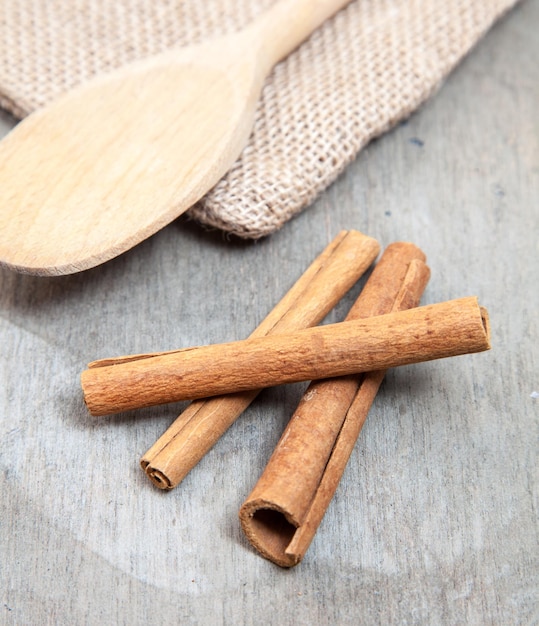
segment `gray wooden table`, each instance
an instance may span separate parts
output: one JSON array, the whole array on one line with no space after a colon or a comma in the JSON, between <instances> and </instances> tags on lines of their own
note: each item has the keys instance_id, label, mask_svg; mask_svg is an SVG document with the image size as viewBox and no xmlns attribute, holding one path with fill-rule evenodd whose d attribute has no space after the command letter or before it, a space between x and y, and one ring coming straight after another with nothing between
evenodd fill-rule
<instances>
[{"instance_id":1,"label":"gray wooden table","mask_svg":"<svg viewBox=\"0 0 539 626\"><path fill-rule=\"evenodd\" d=\"M538 475L539 393L539 0L527 0L497 25L452 75L438 94L408 121L369 146L312 207L273 236L257 243L229 241L182 218L117 260L81 274L57 278L37 278L0 270L0 477L0 624L329 624L539 624ZM95 420L84 409L78 379L87 362L96 358L238 339L248 335L325 245L343 228L356 228L377 238L383 246L397 240L411 240L425 250L433 274L423 301L428 303L476 294L492 315L493 351L402 368L388 373L333 502L304 561L293 570L282 570L256 554L241 534L236 512L258 478L305 385L291 385L265 391L176 490L166 494L153 487L138 467L138 459L184 407L182 403ZM356 287L326 320L340 321L359 291ZM1 119L3 135L15 124L5 115Z\"/></svg>"}]
</instances>

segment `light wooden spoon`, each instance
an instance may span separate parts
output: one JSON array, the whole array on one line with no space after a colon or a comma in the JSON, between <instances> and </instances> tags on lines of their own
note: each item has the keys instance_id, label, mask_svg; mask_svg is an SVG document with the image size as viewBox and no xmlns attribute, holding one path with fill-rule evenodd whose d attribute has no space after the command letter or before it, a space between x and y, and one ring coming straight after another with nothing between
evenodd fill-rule
<instances>
[{"instance_id":1,"label":"light wooden spoon","mask_svg":"<svg viewBox=\"0 0 539 626\"><path fill-rule=\"evenodd\" d=\"M0 143L0 263L22 272L43 275L68 274L98 265L131 248L179 216L215 185L237 159L251 132L255 108L265 79L273 66L302 42L315 28L351 0L280 0L241 32L202 44L170 51L97 78L77 88L27 117Z\"/></svg>"}]
</instances>

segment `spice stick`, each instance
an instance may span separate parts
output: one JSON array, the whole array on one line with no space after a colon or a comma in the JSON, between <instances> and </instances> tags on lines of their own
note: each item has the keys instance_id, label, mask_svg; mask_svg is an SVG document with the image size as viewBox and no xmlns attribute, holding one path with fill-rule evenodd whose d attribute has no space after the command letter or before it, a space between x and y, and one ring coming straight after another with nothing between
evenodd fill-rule
<instances>
[{"instance_id":1,"label":"spice stick","mask_svg":"<svg viewBox=\"0 0 539 626\"><path fill-rule=\"evenodd\" d=\"M474 296L399 312L300 330L293 333L275 334L233 342L192 348L107 366L90 368L82 373L81 380L86 403L92 415L102 415L165 403L261 388L282 384L359 373L485 350L489 349L488 315Z\"/></svg>"},{"instance_id":2,"label":"spice stick","mask_svg":"<svg viewBox=\"0 0 539 626\"><path fill-rule=\"evenodd\" d=\"M300 562L312 540L337 487L349 457L385 372L377 371L366 374L313 382L307 389L261 477L241 508L239 514L242 527L251 544L265 557L283 567L290 567ZM346 319L354 319L417 306L430 274L420 250L411 246L389 246Z\"/></svg>"},{"instance_id":3,"label":"spice stick","mask_svg":"<svg viewBox=\"0 0 539 626\"><path fill-rule=\"evenodd\" d=\"M378 241L357 231L352 230L340 232L307 269L269 314L253 332L250 337L264 336L268 334L313 326L320 322L358 280L375 259L380 249ZM153 483L159 488L170 489L176 486L203 457L249 405L260 391L253 390L193 401L144 455L141 460L141 466ZM105 366L164 353L155 353L114 359L105 359L91 363L91 367Z\"/></svg>"},{"instance_id":4,"label":"spice stick","mask_svg":"<svg viewBox=\"0 0 539 626\"><path fill-rule=\"evenodd\" d=\"M314 261L278 304L252 333L250 337L259 337L278 332L308 327L320 322L362 275L375 259L379 251L379 245L375 240L356 231L342 231ZM173 489L203 457L257 396L260 390L257 389L193 401L144 455L141 460L141 466L154 485L162 489Z\"/></svg>"}]
</instances>

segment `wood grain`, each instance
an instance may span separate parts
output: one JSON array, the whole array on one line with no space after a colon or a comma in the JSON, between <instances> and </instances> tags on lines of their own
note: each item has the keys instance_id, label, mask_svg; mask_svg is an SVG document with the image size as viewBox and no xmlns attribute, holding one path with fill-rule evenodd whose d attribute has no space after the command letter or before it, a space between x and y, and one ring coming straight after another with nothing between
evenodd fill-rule
<instances>
[{"instance_id":1,"label":"wood grain","mask_svg":"<svg viewBox=\"0 0 539 626\"><path fill-rule=\"evenodd\" d=\"M76 275L51 278L20 275L0 268L0 589L0 622L6 625L199 624L361 626L380 624L503 626L536 624L538 620L539 533L537 525L538 410L539 366L537 208L539 200L539 37L539 1L526 0L492 30L431 101L405 123L369 146L314 205L270 238L251 244L229 241L182 219L106 265ZM311 261L343 229L357 228L387 245L396 240L411 240L426 252L432 274L423 300L428 304L476 293L491 315L493 348L489 353L389 370L334 498L303 562L291 572L260 559L245 540L236 513L262 472L305 388L301 383L264 391L175 491L156 490L140 470L137 460L182 410L183 403L97 420L88 417L80 396L79 374L87 359L243 339L255 327ZM325 320L332 323L342 319L357 296L357 288ZM3 133L14 124L5 116L0 119Z\"/></svg>"},{"instance_id":2,"label":"wood grain","mask_svg":"<svg viewBox=\"0 0 539 626\"><path fill-rule=\"evenodd\" d=\"M80 86L24 119L0 144L0 263L18 271L41 275L59 275L87 269L115 257L150 236L187 210L219 181L237 159L251 132L255 109L264 81L273 65L305 39L321 23L350 0L323 0L313 3L306 0L281 0L239 33L204 43L163 53L96 78Z\"/></svg>"}]
</instances>

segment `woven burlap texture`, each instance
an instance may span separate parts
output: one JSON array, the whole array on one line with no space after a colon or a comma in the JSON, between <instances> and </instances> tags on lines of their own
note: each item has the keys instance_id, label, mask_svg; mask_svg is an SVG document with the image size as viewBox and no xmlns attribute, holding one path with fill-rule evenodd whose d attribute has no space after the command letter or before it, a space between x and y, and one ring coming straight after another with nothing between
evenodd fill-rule
<instances>
[{"instance_id":1,"label":"woven burlap texture","mask_svg":"<svg viewBox=\"0 0 539 626\"><path fill-rule=\"evenodd\" d=\"M256 114L255 126L248 145L229 173L188 213L199 222L249 239L271 234L306 206L339 175L367 142L407 116L427 98L498 17L515 4L515 0L356 0L327 22L273 71L266 83ZM153 54L239 29L272 4L270 0L43 0L0 0L0 105L20 117L53 100L56 96L90 77Z\"/></svg>"}]
</instances>

